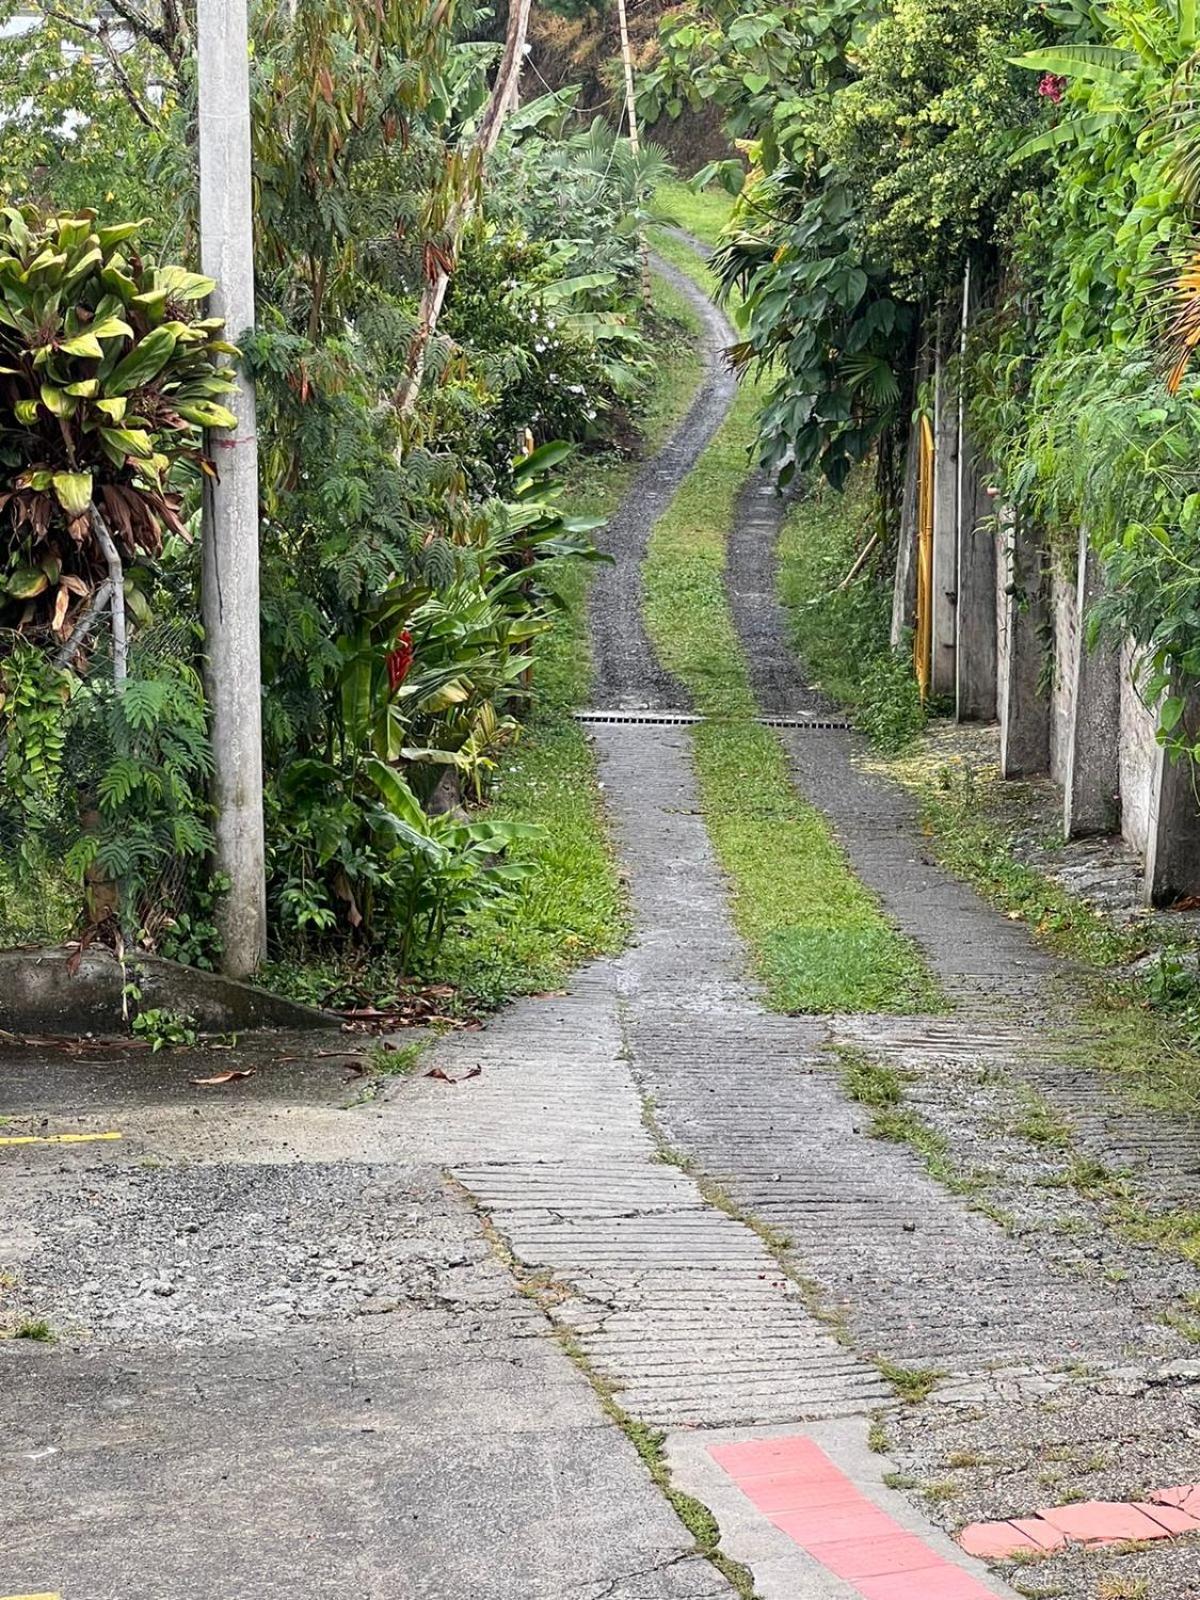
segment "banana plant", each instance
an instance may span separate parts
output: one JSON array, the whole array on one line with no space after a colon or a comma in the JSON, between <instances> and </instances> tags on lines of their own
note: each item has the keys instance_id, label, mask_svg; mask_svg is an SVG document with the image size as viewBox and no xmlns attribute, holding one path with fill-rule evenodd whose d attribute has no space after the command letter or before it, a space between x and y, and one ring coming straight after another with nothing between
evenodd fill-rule
<instances>
[{"instance_id":1,"label":"banana plant","mask_svg":"<svg viewBox=\"0 0 1200 1600\"><path fill-rule=\"evenodd\" d=\"M203 315L215 281L176 265L155 266L143 260L135 242L143 221L101 225L93 212L45 217L32 208L0 208L0 622L30 633L49 627L57 639L73 636L75 622L96 610L92 596L108 583L115 624L124 563L159 551L165 529L187 537L178 469L213 472L203 452L202 429L234 426L234 417L222 402L233 386L221 319Z\"/></svg>"}]
</instances>

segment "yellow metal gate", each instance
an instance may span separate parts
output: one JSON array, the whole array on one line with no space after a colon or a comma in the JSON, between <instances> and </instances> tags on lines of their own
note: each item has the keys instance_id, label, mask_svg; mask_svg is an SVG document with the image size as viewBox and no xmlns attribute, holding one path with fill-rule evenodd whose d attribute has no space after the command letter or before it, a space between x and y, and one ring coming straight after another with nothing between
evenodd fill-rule
<instances>
[{"instance_id":1,"label":"yellow metal gate","mask_svg":"<svg viewBox=\"0 0 1200 1600\"><path fill-rule=\"evenodd\" d=\"M933 430L928 418L922 414L919 429L919 467L917 517L916 612L914 636L914 664L922 699L927 697L930 684L932 651L933 595L934 458L935 450Z\"/></svg>"}]
</instances>

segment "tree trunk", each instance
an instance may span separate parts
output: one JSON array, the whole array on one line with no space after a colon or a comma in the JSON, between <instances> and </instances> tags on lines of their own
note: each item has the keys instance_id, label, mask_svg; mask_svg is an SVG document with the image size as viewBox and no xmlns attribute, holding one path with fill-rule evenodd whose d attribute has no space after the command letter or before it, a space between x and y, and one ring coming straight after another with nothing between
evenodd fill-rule
<instances>
[{"instance_id":1,"label":"tree trunk","mask_svg":"<svg viewBox=\"0 0 1200 1600\"><path fill-rule=\"evenodd\" d=\"M110 591L109 602L113 648L113 680L118 692L126 682L128 658L123 564L111 532L98 508L93 504L91 511L91 519L94 533L106 561Z\"/></svg>"},{"instance_id":2,"label":"tree trunk","mask_svg":"<svg viewBox=\"0 0 1200 1600\"><path fill-rule=\"evenodd\" d=\"M512 0L509 13L505 48L489 102L472 145L472 151L483 161L494 151L506 116L515 98L524 57L532 0ZM424 375L429 345L435 333L449 286L449 273L440 265L423 292L417 327L410 353L407 373L398 395L397 404L402 415L410 415L416 405ZM452 260L456 255L463 231L474 209L471 196L463 191L452 205L446 219L447 257Z\"/></svg>"}]
</instances>

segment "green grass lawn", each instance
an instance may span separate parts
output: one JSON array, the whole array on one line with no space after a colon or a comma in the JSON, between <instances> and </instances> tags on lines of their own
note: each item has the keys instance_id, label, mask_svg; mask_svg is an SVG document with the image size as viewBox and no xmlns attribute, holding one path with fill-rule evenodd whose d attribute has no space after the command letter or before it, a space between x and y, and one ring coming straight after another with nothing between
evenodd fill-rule
<instances>
[{"instance_id":1,"label":"green grass lawn","mask_svg":"<svg viewBox=\"0 0 1200 1600\"><path fill-rule=\"evenodd\" d=\"M755 434L760 393L752 382L742 386L727 421L654 531L645 570L647 625L664 665L688 685L698 709L713 719L694 730L694 749L705 819L718 857L729 876L736 925L748 944L770 1005L779 1011L815 1013L928 1009L936 1000L935 988L914 946L890 925L873 897L854 876L822 815L800 797L789 777L786 753L777 735L755 723L756 704L724 588L726 542Z\"/></svg>"},{"instance_id":2,"label":"green grass lawn","mask_svg":"<svg viewBox=\"0 0 1200 1600\"><path fill-rule=\"evenodd\" d=\"M656 196L659 206L671 216L675 224L708 246L715 246L732 213L734 200L728 193L714 186L698 192L682 181L670 180L659 185Z\"/></svg>"}]
</instances>

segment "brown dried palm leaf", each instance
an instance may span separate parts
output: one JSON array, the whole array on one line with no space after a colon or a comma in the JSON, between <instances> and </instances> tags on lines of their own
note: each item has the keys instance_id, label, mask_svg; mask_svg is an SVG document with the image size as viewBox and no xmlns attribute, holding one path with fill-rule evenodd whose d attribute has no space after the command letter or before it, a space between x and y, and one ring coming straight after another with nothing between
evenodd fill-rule
<instances>
[{"instance_id":1,"label":"brown dried palm leaf","mask_svg":"<svg viewBox=\"0 0 1200 1600\"><path fill-rule=\"evenodd\" d=\"M1177 394L1200 342L1200 248L1197 248L1173 279L1170 290L1173 308L1164 343L1165 352L1169 363L1167 386L1170 395Z\"/></svg>"}]
</instances>

